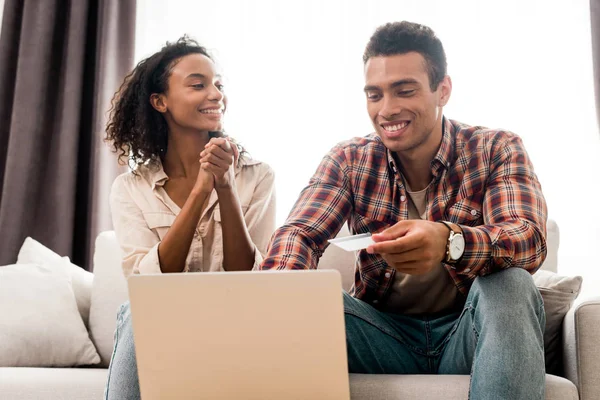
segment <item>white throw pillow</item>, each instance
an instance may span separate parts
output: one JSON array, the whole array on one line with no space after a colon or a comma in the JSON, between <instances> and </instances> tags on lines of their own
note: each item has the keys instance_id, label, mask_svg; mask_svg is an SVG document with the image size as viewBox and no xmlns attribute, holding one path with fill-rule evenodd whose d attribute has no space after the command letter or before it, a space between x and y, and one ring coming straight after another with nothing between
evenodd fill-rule
<instances>
[{"instance_id":1,"label":"white throw pillow","mask_svg":"<svg viewBox=\"0 0 600 400\"><path fill-rule=\"evenodd\" d=\"M64 262L59 263L62 257L30 237L27 237L24 242L18 254L17 264L36 264L40 265L49 264L53 264L65 270L71 277L73 291L77 302L77 307L86 327L88 326L91 297L94 275L91 273L71 263L68 257L63 257Z\"/></svg>"},{"instance_id":2,"label":"white throw pillow","mask_svg":"<svg viewBox=\"0 0 600 400\"><path fill-rule=\"evenodd\" d=\"M0 367L69 367L96 364L100 362L100 358L90 338L78 311L69 276L60 265L19 264L0 267ZM59 256L58 263L64 263Z\"/></svg>"}]
</instances>

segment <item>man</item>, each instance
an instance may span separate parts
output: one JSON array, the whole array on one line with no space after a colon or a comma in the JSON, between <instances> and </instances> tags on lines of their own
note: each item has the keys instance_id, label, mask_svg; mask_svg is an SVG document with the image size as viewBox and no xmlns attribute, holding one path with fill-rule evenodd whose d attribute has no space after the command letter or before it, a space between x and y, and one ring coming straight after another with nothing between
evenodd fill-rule
<instances>
[{"instance_id":1,"label":"man","mask_svg":"<svg viewBox=\"0 0 600 400\"><path fill-rule=\"evenodd\" d=\"M275 232L262 269L315 269L329 238L333 238L347 219L352 233L372 232L375 244L358 253L355 283L350 295L344 294L349 371L356 373L391 374L471 374L470 399L543 399L545 385L543 335L545 316L542 301L530 275L538 269L547 254L545 241L547 210L541 188L520 138L511 132L468 126L445 118L441 112L451 96L452 82L446 74L446 58L441 42L430 28L409 22L389 23L375 30L363 55L367 109L376 133L340 143L326 155L283 226Z\"/></svg>"}]
</instances>

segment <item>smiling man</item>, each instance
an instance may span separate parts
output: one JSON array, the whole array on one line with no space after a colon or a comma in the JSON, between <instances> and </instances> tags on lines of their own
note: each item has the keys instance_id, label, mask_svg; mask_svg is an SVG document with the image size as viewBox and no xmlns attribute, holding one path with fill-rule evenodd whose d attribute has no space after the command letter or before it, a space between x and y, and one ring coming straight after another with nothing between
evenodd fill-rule
<instances>
[{"instance_id":1,"label":"smiling man","mask_svg":"<svg viewBox=\"0 0 600 400\"><path fill-rule=\"evenodd\" d=\"M367 110L376 133L339 143L326 155L283 226L274 235L262 269L315 269L329 239L335 237L345 220L353 233L371 232L376 243L358 253L354 285L349 295L344 293L344 301L349 371L356 373L391 374L471 374L470 399L543 400L545 383L543 337L545 316L541 297L530 275L538 269L546 256L546 231L547 209L541 188L520 138L512 132L469 126L446 118L442 112L452 93L452 81L446 73L446 57L441 42L430 28L409 22L389 23L375 30L363 55Z\"/></svg>"}]
</instances>

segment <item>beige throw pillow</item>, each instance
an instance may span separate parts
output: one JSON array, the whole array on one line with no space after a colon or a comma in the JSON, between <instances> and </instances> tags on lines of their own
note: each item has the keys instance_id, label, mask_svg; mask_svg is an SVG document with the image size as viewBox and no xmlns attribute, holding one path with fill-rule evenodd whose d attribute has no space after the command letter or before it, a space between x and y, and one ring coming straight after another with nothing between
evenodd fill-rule
<instances>
[{"instance_id":1,"label":"beige throw pillow","mask_svg":"<svg viewBox=\"0 0 600 400\"><path fill-rule=\"evenodd\" d=\"M562 326L564 318L567 313L580 292L582 281L582 276L571 276L573 277L562 276L549 271L539 270L533 275L534 281L540 292L543 298L546 315L546 324L544 336L545 358L547 373L558 375L562 375L562 367L563 363L562 352Z\"/></svg>"}]
</instances>

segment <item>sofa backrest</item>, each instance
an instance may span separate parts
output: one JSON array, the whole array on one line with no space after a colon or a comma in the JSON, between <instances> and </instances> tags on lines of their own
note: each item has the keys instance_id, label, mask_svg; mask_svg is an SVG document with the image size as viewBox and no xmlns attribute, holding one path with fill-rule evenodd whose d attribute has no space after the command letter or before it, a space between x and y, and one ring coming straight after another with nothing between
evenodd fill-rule
<instances>
[{"instance_id":1,"label":"sofa backrest","mask_svg":"<svg viewBox=\"0 0 600 400\"><path fill-rule=\"evenodd\" d=\"M121 250L114 231L107 231L99 234L96 240L93 260L94 274L94 281L92 289L89 324L90 336L101 358L101 365L107 367L109 363L113 347L113 337L116 324L116 318L118 307L128 299L127 287L121 266Z\"/></svg>"},{"instance_id":2,"label":"sofa backrest","mask_svg":"<svg viewBox=\"0 0 600 400\"><path fill-rule=\"evenodd\" d=\"M94 284L92 289L89 328L91 337L101 357L103 366L108 366L112 351L113 343L113 334L116 322L116 314L119 307L128 297L126 282L121 269L121 252L114 231L107 231L100 234L96 240L94 258ZM355 253L345 251L335 246L329 246L320 260L318 268L327 269L335 269L341 272L343 289L349 290L354 280ZM559 228L553 220L549 220L547 240L548 254L542 268L553 272L557 272L557 256L559 241ZM337 237L350 235L345 224Z\"/></svg>"}]
</instances>

